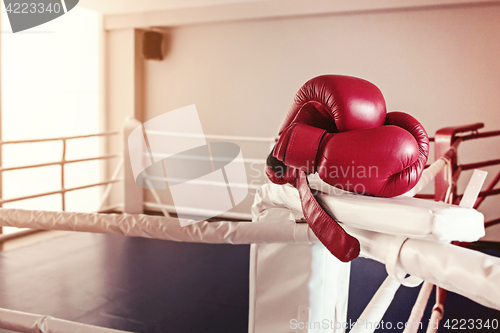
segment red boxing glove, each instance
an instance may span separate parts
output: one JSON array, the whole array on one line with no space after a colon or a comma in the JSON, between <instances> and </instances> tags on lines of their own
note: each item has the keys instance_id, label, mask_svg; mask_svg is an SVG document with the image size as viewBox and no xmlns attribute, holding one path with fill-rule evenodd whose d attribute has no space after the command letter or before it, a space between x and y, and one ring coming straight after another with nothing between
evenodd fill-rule
<instances>
[{"instance_id":1,"label":"red boxing glove","mask_svg":"<svg viewBox=\"0 0 500 333\"><path fill-rule=\"evenodd\" d=\"M361 129L373 128L383 125L386 117L386 110L385 101L381 92L374 84L362 79L348 76L334 75L322 75L314 78L305 83L296 94L295 100L290 110L285 117L280 127L279 133L281 137L287 134L282 132L291 124L303 123L333 133ZM267 161L266 174L273 183L280 184L289 183L293 185L296 178L294 170L289 169L290 165L285 165L274 158L271 153ZM314 154L305 147L309 154ZM311 148L317 143L311 143Z\"/></svg>"},{"instance_id":2,"label":"red boxing glove","mask_svg":"<svg viewBox=\"0 0 500 333\"><path fill-rule=\"evenodd\" d=\"M279 185L283 185L288 183L296 187L296 182L298 178L298 170L292 167L288 167L281 161L277 159L273 156L271 151L266 161L265 172L269 180L274 183Z\"/></svg>"},{"instance_id":3,"label":"red boxing glove","mask_svg":"<svg viewBox=\"0 0 500 333\"><path fill-rule=\"evenodd\" d=\"M293 104L280 126L279 135L292 123L303 123L326 130L330 133L377 127L384 124L386 113L385 101L381 92L374 84L362 79L348 76L336 75L323 75L311 79L302 86L297 93Z\"/></svg>"},{"instance_id":4,"label":"red boxing glove","mask_svg":"<svg viewBox=\"0 0 500 333\"><path fill-rule=\"evenodd\" d=\"M385 101L379 89L368 81L352 77L333 75L325 75L309 80L297 93L294 104L280 127L279 140L267 160L266 173L271 181L278 184L290 183L299 190L304 214L311 229L330 252L340 260L347 262L357 257L360 249L359 242L343 230L339 224L323 210L312 194L307 181L306 173L317 172L325 182L343 189L360 193L387 197L399 195L411 189L417 182L420 177L427 159L429 147L427 135L421 124L411 116L400 112L394 112L386 115Z\"/></svg>"},{"instance_id":5,"label":"red boxing glove","mask_svg":"<svg viewBox=\"0 0 500 333\"><path fill-rule=\"evenodd\" d=\"M427 134L421 124L414 118L404 113L398 112L388 113L386 120L386 125L374 128L337 133L329 133L324 130L300 123L291 125L284 131L275 147L273 155L286 165L310 173L318 172L321 179L331 185L348 191L384 197L391 197L403 194L415 186L419 179L427 161L429 146Z\"/></svg>"}]
</instances>

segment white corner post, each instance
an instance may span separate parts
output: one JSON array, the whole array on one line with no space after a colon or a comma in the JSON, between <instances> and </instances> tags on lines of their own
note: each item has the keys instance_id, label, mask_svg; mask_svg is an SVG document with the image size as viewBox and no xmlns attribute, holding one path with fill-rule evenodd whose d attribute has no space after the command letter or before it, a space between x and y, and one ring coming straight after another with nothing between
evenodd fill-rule
<instances>
[{"instance_id":1,"label":"white corner post","mask_svg":"<svg viewBox=\"0 0 500 333\"><path fill-rule=\"evenodd\" d=\"M128 145L128 138L131 132L138 127L142 126L141 122L133 118L127 118L123 130L124 149L123 153L124 159L124 175L123 179L124 183L124 204L123 213L138 214L143 213L144 189L139 186L136 183L130 158L130 151ZM145 152L140 152L138 155L142 158Z\"/></svg>"}]
</instances>

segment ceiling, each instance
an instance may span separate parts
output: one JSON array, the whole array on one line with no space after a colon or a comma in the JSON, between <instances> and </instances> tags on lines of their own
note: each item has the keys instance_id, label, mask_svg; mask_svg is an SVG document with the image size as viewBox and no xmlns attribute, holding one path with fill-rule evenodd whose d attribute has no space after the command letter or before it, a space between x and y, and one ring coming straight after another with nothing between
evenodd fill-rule
<instances>
[{"instance_id":1,"label":"ceiling","mask_svg":"<svg viewBox=\"0 0 500 333\"><path fill-rule=\"evenodd\" d=\"M184 8L201 7L213 5L239 3L249 2L270 1L268 0L80 0L78 6L98 11L104 14L112 14L133 13L153 11L173 9L176 8Z\"/></svg>"}]
</instances>

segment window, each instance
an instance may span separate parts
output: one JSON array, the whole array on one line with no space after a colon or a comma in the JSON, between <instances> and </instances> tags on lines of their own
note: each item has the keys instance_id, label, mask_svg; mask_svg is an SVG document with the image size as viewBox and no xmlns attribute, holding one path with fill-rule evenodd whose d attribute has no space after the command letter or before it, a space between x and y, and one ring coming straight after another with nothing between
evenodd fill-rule
<instances>
[{"instance_id":1,"label":"window","mask_svg":"<svg viewBox=\"0 0 500 333\"><path fill-rule=\"evenodd\" d=\"M77 7L64 15L35 28L13 34L4 8L2 8L1 27L2 31L1 40L1 136L3 141L50 138L98 133L100 129L99 96L98 86L99 78L99 45L100 15L93 11ZM61 165L53 165L35 168L2 172L2 199L18 198L61 189ZM63 146L61 140L35 143L7 144L2 146L2 164L4 168L61 161ZM99 160L65 165L64 170L65 187L69 188L99 182L102 165ZM99 208L101 187L91 188L70 192L65 194L65 207L67 211L95 211ZM66 160L98 156L102 139L96 138L67 140ZM7 203L3 207L48 210L62 210L61 193L52 195ZM13 228L4 228L5 233L14 232Z\"/></svg>"}]
</instances>

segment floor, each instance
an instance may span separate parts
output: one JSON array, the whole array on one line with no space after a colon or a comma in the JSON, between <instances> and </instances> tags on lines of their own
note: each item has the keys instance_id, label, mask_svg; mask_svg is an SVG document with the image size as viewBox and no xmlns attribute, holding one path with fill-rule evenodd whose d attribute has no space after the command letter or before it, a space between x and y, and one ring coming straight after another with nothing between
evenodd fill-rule
<instances>
[{"instance_id":1,"label":"floor","mask_svg":"<svg viewBox=\"0 0 500 333\"><path fill-rule=\"evenodd\" d=\"M42 230L44 231L39 231L32 234L24 235L21 237L12 238L7 241L0 243L0 251L7 251L26 246L46 240L57 237L70 234L72 232L66 231L62 231L56 230L48 231Z\"/></svg>"},{"instance_id":2,"label":"floor","mask_svg":"<svg viewBox=\"0 0 500 333\"><path fill-rule=\"evenodd\" d=\"M122 236L81 233L61 233L48 236L36 243L0 253L0 307L41 314L48 314L55 317L79 322L135 332L160 333L170 332L181 333L205 332L212 333L246 333L248 329L248 264L249 246L180 243ZM349 291L348 322L354 322L386 275L384 267L379 263L361 258L352 261L351 285ZM450 293L446 303L443 324L448 319L500 320L500 312L483 307L460 296ZM383 321L394 323L407 320L419 288L400 288ZM428 318L433 302L429 302L424 318ZM399 332L392 328L376 332ZM492 255L500 255L499 251L490 250ZM440 332L455 331L441 328ZM426 322L420 332L425 332Z\"/></svg>"},{"instance_id":3,"label":"floor","mask_svg":"<svg viewBox=\"0 0 500 333\"><path fill-rule=\"evenodd\" d=\"M0 253L0 307L16 310L49 315L63 319L129 331L154 333L177 332L246 332L248 323L248 261L249 245L219 245L180 243L112 235L74 233L13 250Z\"/></svg>"}]
</instances>

